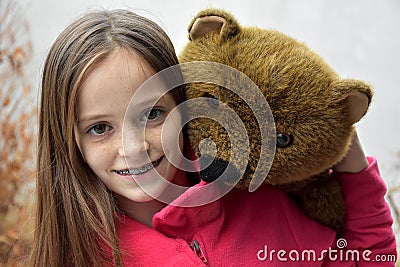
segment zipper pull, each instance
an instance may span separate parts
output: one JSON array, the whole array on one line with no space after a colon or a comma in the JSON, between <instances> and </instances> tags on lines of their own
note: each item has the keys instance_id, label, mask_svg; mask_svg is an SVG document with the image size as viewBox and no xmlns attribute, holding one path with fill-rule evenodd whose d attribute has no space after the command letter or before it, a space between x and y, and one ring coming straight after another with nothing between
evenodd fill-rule
<instances>
[{"instance_id":1,"label":"zipper pull","mask_svg":"<svg viewBox=\"0 0 400 267\"><path fill-rule=\"evenodd\" d=\"M207 260L197 240L193 240L191 244L189 244L190 247L195 253L203 262L203 263L207 263Z\"/></svg>"}]
</instances>

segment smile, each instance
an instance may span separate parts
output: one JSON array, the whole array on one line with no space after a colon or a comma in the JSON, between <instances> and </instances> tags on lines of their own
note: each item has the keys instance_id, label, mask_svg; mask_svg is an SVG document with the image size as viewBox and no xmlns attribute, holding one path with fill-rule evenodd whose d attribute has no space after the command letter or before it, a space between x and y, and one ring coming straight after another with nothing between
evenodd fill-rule
<instances>
[{"instance_id":1,"label":"smile","mask_svg":"<svg viewBox=\"0 0 400 267\"><path fill-rule=\"evenodd\" d=\"M162 157L158 159L157 160L145 165L144 166L140 168L136 168L121 170L114 170L114 172L120 175L138 175L143 174L154 168L158 166L163 157Z\"/></svg>"}]
</instances>

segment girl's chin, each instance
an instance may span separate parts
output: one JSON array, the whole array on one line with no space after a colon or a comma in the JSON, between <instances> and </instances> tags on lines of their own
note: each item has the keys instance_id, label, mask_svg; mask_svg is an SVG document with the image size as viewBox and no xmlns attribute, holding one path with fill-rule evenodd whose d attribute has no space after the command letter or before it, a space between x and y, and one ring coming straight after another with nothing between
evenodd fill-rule
<instances>
[{"instance_id":1,"label":"girl's chin","mask_svg":"<svg viewBox=\"0 0 400 267\"><path fill-rule=\"evenodd\" d=\"M116 194L116 198L118 202L122 202L121 201L126 203L128 202L143 203L152 201L156 199L161 193L159 194L148 193L143 190L144 189L139 188L133 192L128 193Z\"/></svg>"},{"instance_id":2,"label":"girl's chin","mask_svg":"<svg viewBox=\"0 0 400 267\"><path fill-rule=\"evenodd\" d=\"M165 191L168 187L168 182L164 180L161 181L159 180L154 183L141 185L137 185L137 189L136 187L130 194L124 196L135 202L146 202L159 199L161 195L163 195Z\"/></svg>"},{"instance_id":3,"label":"girl's chin","mask_svg":"<svg viewBox=\"0 0 400 267\"><path fill-rule=\"evenodd\" d=\"M143 203L153 201L155 200L155 198L143 192L143 194L141 195L137 195L139 196L134 197L131 199L130 200L134 202Z\"/></svg>"}]
</instances>

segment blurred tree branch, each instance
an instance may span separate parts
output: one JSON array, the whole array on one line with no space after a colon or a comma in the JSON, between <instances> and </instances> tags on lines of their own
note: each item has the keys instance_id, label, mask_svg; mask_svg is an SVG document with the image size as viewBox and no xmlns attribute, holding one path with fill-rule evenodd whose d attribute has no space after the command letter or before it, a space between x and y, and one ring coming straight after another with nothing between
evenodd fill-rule
<instances>
[{"instance_id":1,"label":"blurred tree branch","mask_svg":"<svg viewBox=\"0 0 400 267\"><path fill-rule=\"evenodd\" d=\"M34 148L33 150L35 131L35 107L30 100L31 85L26 74L26 66L31 56L32 50L27 23L19 12L16 2L9 0L0 0L0 126L0 249L0 266L15 266L17 259L21 258L27 252L29 245L29 232L26 227L30 217L28 204L31 199L32 191L29 186L33 183Z\"/></svg>"}]
</instances>

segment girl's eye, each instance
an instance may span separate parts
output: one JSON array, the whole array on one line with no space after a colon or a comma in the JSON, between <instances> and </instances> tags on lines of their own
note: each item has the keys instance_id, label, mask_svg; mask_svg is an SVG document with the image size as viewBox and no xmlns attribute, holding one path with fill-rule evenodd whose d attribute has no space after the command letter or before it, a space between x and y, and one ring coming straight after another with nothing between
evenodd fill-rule
<instances>
[{"instance_id":1,"label":"girl's eye","mask_svg":"<svg viewBox=\"0 0 400 267\"><path fill-rule=\"evenodd\" d=\"M89 129L89 133L93 134L94 135L103 135L108 131L110 130L110 126L106 124L102 123L104 124L98 124Z\"/></svg>"},{"instance_id":2,"label":"girl's eye","mask_svg":"<svg viewBox=\"0 0 400 267\"><path fill-rule=\"evenodd\" d=\"M153 108L155 109L152 109L148 111L144 114L144 116L143 120L146 121L152 121L156 120L162 115L163 111L159 109Z\"/></svg>"}]
</instances>

